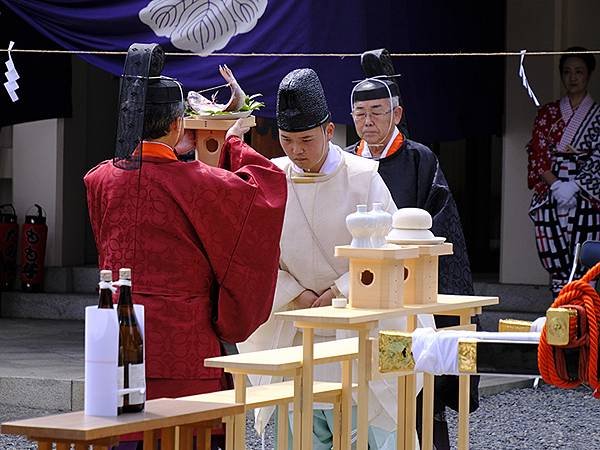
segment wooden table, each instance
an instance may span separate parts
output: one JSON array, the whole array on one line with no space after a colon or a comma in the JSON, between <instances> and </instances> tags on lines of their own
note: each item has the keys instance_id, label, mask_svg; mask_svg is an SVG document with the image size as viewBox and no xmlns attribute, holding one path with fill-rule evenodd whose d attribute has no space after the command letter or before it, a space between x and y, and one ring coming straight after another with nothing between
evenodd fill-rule
<instances>
[{"instance_id":1,"label":"wooden table","mask_svg":"<svg viewBox=\"0 0 600 450\"><path fill-rule=\"evenodd\" d=\"M305 383L303 379L303 367L305 363L304 346L274 349L205 359L204 366L222 368L234 376L235 402L247 403L245 376L250 375L265 375L286 377L292 377L294 385L293 450L304 450L305 448L301 443L302 429L301 414L295 412L302 412L302 398L300 394ZM338 362L342 363L342 390L340 447L345 450L350 450L352 385L352 360L357 359L359 355L358 348L358 342L356 338L318 343L311 347L311 369L314 365ZM234 450L245 450L245 414L240 414L234 418ZM284 427L287 432L287 415L279 414L279 427ZM313 392L313 380L311 375L310 382L310 391ZM284 431L280 429L280 436Z\"/></svg>"},{"instance_id":2,"label":"wooden table","mask_svg":"<svg viewBox=\"0 0 600 450\"><path fill-rule=\"evenodd\" d=\"M314 329L320 328L335 329L345 329L357 331L359 340L357 422L358 428L357 450L368 450L368 415L371 344L368 335L378 324L378 320L407 316L408 331L413 331L416 327L416 314L442 314L459 316L461 325L469 324L472 316L480 313L482 307L497 304L498 297L438 295L438 302L422 305L409 305L395 309L340 308L326 307L314 308L276 313L279 318L294 322L294 326L303 330L302 398L301 402L302 430L301 449L312 450L313 412L313 391ZM415 446L416 379L414 374L398 376L398 410L397 449L413 450ZM459 432L466 429L468 433L469 376L461 376L459 383ZM433 403L432 391L433 387L432 377L426 377L427 401ZM459 450L468 449L468 441L459 439Z\"/></svg>"},{"instance_id":3,"label":"wooden table","mask_svg":"<svg viewBox=\"0 0 600 450\"><path fill-rule=\"evenodd\" d=\"M221 422L221 418L244 411L244 405L236 403L210 403L192 402L174 399L159 399L146 402L145 410L140 413L128 414L112 417L86 416L82 411L3 423L0 428L1 433L25 435L31 440L37 441L39 450L52 450L52 443L56 443L56 450L68 450L73 443L76 450L87 450L89 445L94 445L95 450L106 450L117 444L121 435L140 432L144 433L144 450L155 449L156 437L155 432L160 432L161 450L177 450L175 440L175 428L180 428L179 449L188 450L192 448L193 431L197 433L198 450L210 449L211 428L216 424Z\"/></svg>"}]
</instances>

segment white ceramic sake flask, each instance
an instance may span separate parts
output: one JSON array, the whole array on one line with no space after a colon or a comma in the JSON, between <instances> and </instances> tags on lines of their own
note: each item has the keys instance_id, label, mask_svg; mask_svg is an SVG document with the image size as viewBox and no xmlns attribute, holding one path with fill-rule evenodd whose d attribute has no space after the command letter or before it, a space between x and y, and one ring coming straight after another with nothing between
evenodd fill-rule
<instances>
[{"instance_id":1,"label":"white ceramic sake flask","mask_svg":"<svg viewBox=\"0 0 600 450\"><path fill-rule=\"evenodd\" d=\"M374 203L371 213L377 220L377 224L375 232L371 235L371 241L372 247L377 248L387 245L386 236L391 229L392 225L392 215L388 212L383 209L383 203Z\"/></svg>"},{"instance_id":2,"label":"white ceramic sake flask","mask_svg":"<svg viewBox=\"0 0 600 450\"><path fill-rule=\"evenodd\" d=\"M371 235L375 232L378 219L367 211L367 205L357 205L357 211L348 215L346 218L346 225L353 238L350 245L351 247L360 248L372 248L371 239Z\"/></svg>"}]
</instances>

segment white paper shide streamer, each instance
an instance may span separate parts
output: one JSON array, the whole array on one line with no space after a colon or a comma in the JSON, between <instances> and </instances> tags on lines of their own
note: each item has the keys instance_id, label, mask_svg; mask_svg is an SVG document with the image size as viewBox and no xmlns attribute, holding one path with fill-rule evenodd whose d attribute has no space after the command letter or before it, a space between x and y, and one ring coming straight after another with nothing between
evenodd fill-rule
<instances>
[{"instance_id":1,"label":"white paper shide streamer","mask_svg":"<svg viewBox=\"0 0 600 450\"><path fill-rule=\"evenodd\" d=\"M522 81L523 87L527 90L528 94L538 108L540 104L538 100L528 82L523 63L526 52L526 50L524 49L520 51L520 64L518 73Z\"/></svg>"},{"instance_id":2,"label":"white paper shide streamer","mask_svg":"<svg viewBox=\"0 0 600 450\"><path fill-rule=\"evenodd\" d=\"M19 88L19 86L16 81L20 78L13 63L10 51L11 51L14 45L14 41L10 41L8 49L8 59L5 64L7 68L7 72L4 73L8 81L4 83L4 86L12 100L14 102L18 101L18 96L15 91Z\"/></svg>"}]
</instances>

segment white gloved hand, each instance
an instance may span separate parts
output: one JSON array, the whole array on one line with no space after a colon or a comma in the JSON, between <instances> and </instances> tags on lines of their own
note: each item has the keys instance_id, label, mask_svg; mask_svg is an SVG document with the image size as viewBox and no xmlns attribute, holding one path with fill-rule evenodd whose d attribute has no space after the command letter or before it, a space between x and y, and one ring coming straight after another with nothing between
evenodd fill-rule
<instances>
[{"instance_id":1,"label":"white gloved hand","mask_svg":"<svg viewBox=\"0 0 600 450\"><path fill-rule=\"evenodd\" d=\"M575 181L568 181L566 182L558 180L551 185L550 188L555 199L556 199L558 206L562 207L566 207L575 200L575 194L579 191L579 187Z\"/></svg>"}]
</instances>

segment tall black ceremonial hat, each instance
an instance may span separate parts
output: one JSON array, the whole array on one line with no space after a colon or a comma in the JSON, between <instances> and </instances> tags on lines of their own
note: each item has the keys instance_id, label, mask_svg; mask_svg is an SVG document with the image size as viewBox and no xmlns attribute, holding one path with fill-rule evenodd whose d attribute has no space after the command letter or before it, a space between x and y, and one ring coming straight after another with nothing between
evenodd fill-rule
<instances>
[{"instance_id":1,"label":"tall black ceremonial hat","mask_svg":"<svg viewBox=\"0 0 600 450\"><path fill-rule=\"evenodd\" d=\"M165 56L163 50L158 44L132 44L128 51L121 81L115 153L113 163L118 167L131 170L139 168L141 163L141 147L137 149L143 136L145 105L152 104L160 104L182 102L182 89L177 81L160 76L164 66Z\"/></svg>"},{"instance_id":2,"label":"tall black ceremonial hat","mask_svg":"<svg viewBox=\"0 0 600 450\"><path fill-rule=\"evenodd\" d=\"M294 70L286 75L280 83L277 100L277 122L278 128L284 131L293 132L305 131L321 125L330 119L330 115L323 89L320 81L315 71L308 68Z\"/></svg>"},{"instance_id":3,"label":"tall black ceremonial hat","mask_svg":"<svg viewBox=\"0 0 600 450\"><path fill-rule=\"evenodd\" d=\"M360 82L353 91L353 102L377 99L395 97L399 96L399 90L397 84L390 80L378 78L370 78Z\"/></svg>"},{"instance_id":4,"label":"tall black ceremonial hat","mask_svg":"<svg viewBox=\"0 0 600 450\"><path fill-rule=\"evenodd\" d=\"M392 59L386 48L366 51L361 55L361 65L364 75L368 78L373 78L392 81L396 86L398 92L391 94L398 97L399 104L404 110L404 107L399 87L398 80L399 75L396 74ZM403 133L408 137L408 129L406 116L406 112L403 111L401 121L398 126ZM389 97L387 89L383 96L376 98ZM352 102L360 100L355 100L353 95ZM378 84L383 87L381 83Z\"/></svg>"}]
</instances>

